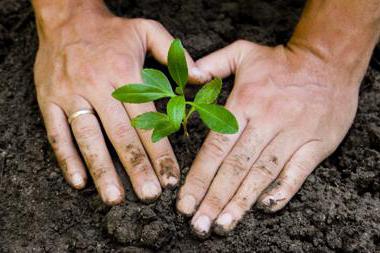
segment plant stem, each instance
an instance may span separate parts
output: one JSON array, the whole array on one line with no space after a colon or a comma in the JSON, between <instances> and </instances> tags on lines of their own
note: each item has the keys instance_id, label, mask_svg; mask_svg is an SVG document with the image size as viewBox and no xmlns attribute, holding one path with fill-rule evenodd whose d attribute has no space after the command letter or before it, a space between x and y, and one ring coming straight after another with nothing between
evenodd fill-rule
<instances>
[{"instance_id":1,"label":"plant stem","mask_svg":"<svg viewBox=\"0 0 380 253\"><path fill-rule=\"evenodd\" d=\"M184 129L184 134L187 138L189 135L187 128L187 123L189 118L194 111L195 110L194 107L191 107L191 108L186 115L184 119L182 124Z\"/></svg>"}]
</instances>

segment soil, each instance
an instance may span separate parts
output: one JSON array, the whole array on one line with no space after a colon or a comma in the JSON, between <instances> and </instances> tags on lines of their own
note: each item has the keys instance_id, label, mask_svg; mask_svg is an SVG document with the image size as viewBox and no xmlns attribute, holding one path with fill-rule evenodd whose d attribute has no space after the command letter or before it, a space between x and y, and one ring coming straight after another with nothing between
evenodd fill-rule
<instances>
[{"instance_id":1,"label":"soil","mask_svg":"<svg viewBox=\"0 0 380 253\"><path fill-rule=\"evenodd\" d=\"M92 184L83 191L72 190L64 181L46 137L34 92L32 67L37 47L37 38L33 12L29 0L0 0L0 252L257 252L380 252L380 61L380 48L376 49L361 90L360 104L355 122L348 135L335 153L320 165L307 180L304 186L285 209L275 214L266 214L253 207L234 232L227 237L212 236L202 241L191 234L188 219L176 214L174 206L176 190L166 190L157 202L148 205L138 202L116 158L115 163L120 170L128 193L126 204L110 208L102 204ZM182 39L189 52L196 58L227 45L239 37L269 45L287 42L305 2L298 0L236 0L143 0L111 2L110 7L119 16L152 18L162 22L172 34ZM170 138L182 170L182 180L208 131L196 117L190 124L191 139L187 140L178 134ZM225 100L232 86L232 78L226 82L220 103ZM147 65L158 67L157 63L148 57ZM157 103L158 108L162 108L162 103ZM191 87L188 92L194 93Z\"/></svg>"}]
</instances>

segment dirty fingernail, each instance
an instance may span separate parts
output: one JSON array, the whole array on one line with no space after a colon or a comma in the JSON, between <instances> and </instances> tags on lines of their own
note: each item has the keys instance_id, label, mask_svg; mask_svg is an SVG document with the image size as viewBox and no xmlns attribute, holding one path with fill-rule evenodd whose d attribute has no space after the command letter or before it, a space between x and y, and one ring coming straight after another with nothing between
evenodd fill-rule
<instances>
[{"instance_id":1,"label":"dirty fingernail","mask_svg":"<svg viewBox=\"0 0 380 253\"><path fill-rule=\"evenodd\" d=\"M108 204L115 204L121 201L122 199L122 194L118 188L119 187L117 187L113 185L110 185L106 188L105 193L105 202Z\"/></svg>"},{"instance_id":2,"label":"dirty fingernail","mask_svg":"<svg viewBox=\"0 0 380 253\"><path fill-rule=\"evenodd\" d=\"M217 220L216 223L214 230L215 233L222 236L227 235L227 233L233 229L234 225L234 221L233 216L229 213L225 213L221 215L220 215Z\"/></svg>"},{"instance_id":3,"label":"dirty fingernail","mask_svg":"<svg viewBox=\"0 0 380 253\"><path fill-rule=\"evenodd\" d=\"M272 198L274 197L268 196L259 201L256 206L257 206L257 208L265 212L266 212L270 213L274 211L271 209L275 206L277 201Z\"/></svg>"},{"instance_id":4,"label":"dirty fingernail","mask_svg":"<svg viewBox=\"0 0 380 253\"><path fill-rule=\"evenodd\" d=\"M142 198L145 200L151 200L155 199L159 196L160 192L160 188L153 182L147 182L143 184L142 189Z\"/></svg>"},{"instance_id":5,"label":"dirty fingernail","mask_svg":"<svg viewBox=\"0 0 380 253\"><path fill-rule=\"evenodd\" d=\"M185 215L192 215L195 210L196 203L196 199L191 195L184 195L179 201L177 207L178 211L184 214Z\"/></svg>"},{"instance_id":6,"label":"dirty fingernail","mask_svg":"<svg viewBox=\"0 0 380 253\"><path fill-rule=\"evenodd\" d=\"M209 217L205 215L200 215L193 224L193 228L196 233L202 236L207 235L210 229L211 223L211 221Z\"/></svg>"},{"instance_id":7,"label":"dirty fingernail","mask_svg":"<svg viewBox=\"0 0 380 253\"><path fill-rule=\"evenodd\" d=\"M199 68L195 67L193 69L192 67L191 73L193 76L200 80L201 80L205 79L205 75Z\"/></svg>"},{"instance_id":8,"label":"dirty fingernail","mask_svg":"<svg viewBox=\"0 0 380 253\"><path fill-rule=\"evenodd\" d=\"M179 180L175 177L172 176L168 178L166 184L168 187L173 187L177 185L178 181Z\"/></svg>"},{"instance_id":9,"label":"dirty fingernail","mask_svg":"<svg viewBox=\"0 0 380 253\"><path fill-rule=\"evenodd\" d=\"M227 227L231 224L233 220L232 215L228 213L225 213L220 216L219 217L216 222L218 224L222 226Z\"/></svg>"},{"instance_id":10,"label":"dirty fingernail","mask_svg":"<svg viewBox=\"0 0 380 253\"><path fill-rule=\"evenodd\" d=\"M84 187L85 185L85 181L81 174L80 173L76 173L72 175L71 182L72 184L75 188L80 189Z\"/></svg>"}]
</instances>

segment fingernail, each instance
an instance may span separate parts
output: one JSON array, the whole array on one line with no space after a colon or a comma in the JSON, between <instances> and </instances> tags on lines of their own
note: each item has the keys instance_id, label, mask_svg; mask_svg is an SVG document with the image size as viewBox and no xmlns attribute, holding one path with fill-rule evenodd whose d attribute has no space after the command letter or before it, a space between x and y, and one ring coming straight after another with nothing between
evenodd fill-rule
<instances>
[{"instance_id":1,"label":"fingernail","mask_svg":"<svg viewBox=\"0 0 380 253\"><path fill-rule=\"evenodd\" d=\"M166 186L172 187L176 186L178 182L178 179L175 177L172 176L168 178L166 184L168 185Z\"/></svg>"},{"instance_id":2,"label":"fingernail","mask_svg":"<svg viewBox=\"0 0 380 253\"><path fill-rule=\"evenodd\" d=\"M219 235L224 236L228 234L228 232L232 230L234 226L234 222L233 217L230 213L225 213L221 215L220 215L215 223L216 223L215 227L214 228L214 232Z\"/></svg>"},{"instance_id":3,"label":"fingernail","mask_svg":"<svg viewBox=\"0 0 380 253\"><path fill-rule=\"evenodd\" d=\"M225 213L221 215L220 215L217 220L216 222L217 224L223 226L223 227L227 227L232 224L233 219L232 215L229 213Z\"/></svg>"},{"instance_id":4,"label":"fingernail","mask_svg":"<svg viewBox=\"0 0 380 253\"><path fill-rule=\"evenodd\" d=\"M209 217L205 215L200 215L193 224L193 228L197 234L202 235L200 236L205 235L209 232L211 224L211 221Z\"/></svg>"},{"instance_id":5,"label":"fingernail","mask_svg":"<svg viewBox=\"0 0 380 253\"><path fill-rule=\"evenodd\" d=\"M114 186L115 185L110 185L106 188L105 193L105 201L109 204L115 204L121 201L121 195L122 195L118 187Z\"/></svg>"},{"instance_id":6,"label":"fingernail","mask_svg":"<svg viewBox=\"0 0 380 253\"><path fill-rule=\"evenodd\" d=\"M179 200L177 208L179 211L185 215L190 215L194 213L196 204L196 199L191 195L185 195Z\"/></svg>"},{"instance_id":7,"label":"fingernail","mask_svg":"<svg viewBox=\"0 0 380 253\"><path fill-rule=\"evenodd\" d=\"M147 182L143 184L142 189L142 198L145 200L151 200L155 199L159 196L160 192L160 187L159 187L153 182Z\"/></svg>"},{"instance_id":8,"label":"fingernail","mask_svg":"<svg viewBox=\"0 0 380 253\"><path fill-rule=\"evenodd\" d=\"M276 205L277 201L271 196L269 196L262 199L257 203L256 207L261 210L268 213L274 212L272 210L272 208Z\"/></svg>"},{"instance_id":9,"label":"fingernail","mask_svg":"<svg viewBox=\"0 0 380 253\"><path fill-rule=\"evenodd\" d=\"M80 173L76 173L72 175L71 181L72 185L76 188L77 188L81 189L80 188L84 187L85 183L85 181Z\"/></svg>"},{"instance_id":10,"label":"fingernail","mask_svg":"<svg viewBox=\"0 0 380 253\"><path fill-rule=\"evenodd\" d=\"M201 81L201 80L205 79L205 75L199 68L195 67L193 69L192 67L191 73L192 75Z\"/></svg>"}]
</instances>

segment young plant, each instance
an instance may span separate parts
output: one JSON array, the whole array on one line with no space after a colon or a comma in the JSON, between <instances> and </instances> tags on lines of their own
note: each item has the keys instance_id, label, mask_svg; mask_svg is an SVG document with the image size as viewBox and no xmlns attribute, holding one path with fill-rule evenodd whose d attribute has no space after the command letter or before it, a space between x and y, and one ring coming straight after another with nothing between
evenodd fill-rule
<instances>
[{"instance_id":1,"label":"young plant","mask_svg":"<svg viewBox=\"0 0 380 253\"><path fill-rule=\"evenodd\" d=\"M215 104L222 87L222 82L220 78L215 78L200 89L196 95L194 101L188 101L185 99L184 92L188 79L188 70L184 50L181 41L176 38L171 45L168 54L168 67L170 75L177 85L174 92L168 78L161 71L154 69L142 69L142 75L143 83L137 84L127 84L117 89L113 92L112 96L118 100L127 103L143 103L157 100L166 97L170 98L166 109L166 113L154 112L148 112L140 115L132 119L132 125L136 128L148 130L153 129L152 137L152 141L156 142L165 137L179 130L183 126L185 135L188 135L187 126L188 121L193 112L197 111L205 125L213 131L225 134L235 134L238 130L238 124L236 119L233 114L222 106Z\"/></svg>"}]
</instances>

